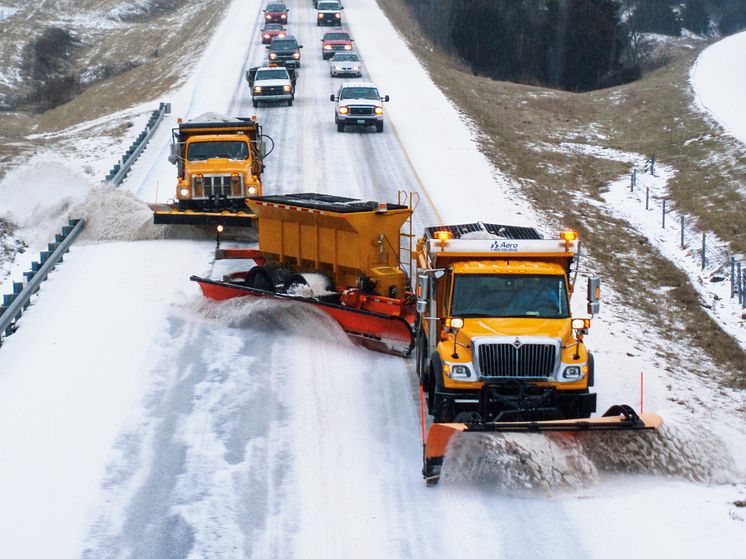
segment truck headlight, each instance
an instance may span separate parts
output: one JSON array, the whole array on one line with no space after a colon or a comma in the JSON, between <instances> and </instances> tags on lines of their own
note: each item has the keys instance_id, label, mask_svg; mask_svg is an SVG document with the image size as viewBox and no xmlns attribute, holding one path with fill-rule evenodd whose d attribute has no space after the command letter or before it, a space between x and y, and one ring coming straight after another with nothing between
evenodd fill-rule
<instances>
[{"instance_id":1,"label":"truck headlight","mask_svg":"<svg viewBox=\"0 0 746 559\"><path fill-rule=\"evenodd\" d=\"M299 52L295 52L293 55L293 58L297 60L298 59L300 59L300 54Z\"/></svg>"},{"instance_id":2,"label":"truck headlight","mask_svg":"<svg viewBox=\"0 0 746 559\"><path fill-rule=\"evenodd\" d=\"M340 71L343 69L339 66L336 66L334 67L335 71Z\"/></svg>"},{"instance_id":3,"label":"truck headlight","mask_svg":"<svg viewBox=\"0 0 746 559\"><path fill-rule=\"evenodd\" d=\"M341 19L341 13L337 12L336 14L335 12L335 16L337 19Z\"/></svg>"},{"instance_id":4,"label":"truck headlight","mask_svg":"<svg viewBox=\"0 0 746 559\"><path fill-rule=\"evenodd\" d=\"M289 85L284 85L283 87L283 91L286 92L290 92L291 88L291 86Z\"/></svg>"},{"instance_id":5,"label":"truck headlight","mask_svg":"<svg viewBox=\"0 0 746 559\"><path fill-rule=\"evenodd\" d=\"M347 114L349 111L348 107L344 106L340 106L342 107L339 107L339 113L342 114Z\"/></svg>"},{"instance_id":6,"label":"truck headlight","mask_svg":"<svg viewBox=\"0 0 746 559\"><path fill-rule=\"evenodd\" d=\"M254 185L248 187L248 192L251 196L252 195L256 194L257 190L257 189Z\"/></svg>"},{"instance_id":7,"label":"truck headlight","mask_svg":"<svg viewBox=\"0 0 746 559\"><path fill-rule=\"evenodd\" d=\"M383 113L384 112L382 107L376 107L375 110L375 114L378 115L382 115Z\"/></svg>"},{"instance_id":8,"label":"truck headlight","mask_svg":"<svg viewBox=\"0 0 746 559\"><path fill-rule=\"evenodd\" d=\"M184 198L188 197L189 195L189 189L187 188L181 188L179 192L181 197Z\"/></svg>"},{"instance_id":9,"label":"truck headlight","mask_svg":"<svg viewBox=\"0 0 746 559\"><path fill-rule=\"evenodd\" d=\"M324 16L324 14L322 13L318 13L318 19L322 19Z\"/></svg>"},{"instance_id":10,"label":"truck headlight","mask_svg":"<svg viewBox=\"0 0 746 559\"><path fill-rule=\"evenodd\" d=\"M262 91L262 87L260 86L256 86L255 85L254 90L256 93L260 93Z\"/></svg>"},{"instance_id":11,"label":"truck headlight","mask_svg":"<svg viewBox=\"0 0 746 559\"><path fill-rule=\"evenodd\" d=\"M326 45L324 45L324 50L331 50L332 48L332 46L328 44Z\"/></svg>"},{"instance_id":12,"label":"truck headlight","mask_svg":"<svg viewBox=\"0 0 746 559\"><path fill-rule=\"evenodd\" d=\"M277 54L275 53L270 53L269 56L270 59L273 60L277 58Z\"/></svg>"},{"instance_id":13,"label":"truck headlight","mask_svg":"<svg viewBox=\"0 0 746 559\"><path fill-rule=\"evenodd\" d=\"M346 44L345 46L344 44L344 49L347 50L352 50L352 45Z\"/></svg>"},{"instance_id":14,"label":"truck headlight","mask_svg":"<svg viewBox=\"0 0 746 559\"><path fill-rule=\"evenodd\" d=\"M444 362L443 365L443 372L450 378L456 380L472 380L471 370L468 364L455 364Z\"/></svg>"},{"instance_id":15,"label":"truck headlight","mask_svg":"<svg viewBox=\"0 0 746 559\"><path fill-rule=\"evenodd\" d=\"M569 366L564 369L562 373L562 378L566 380L576 380L581 378L582 374L582 370L580 366L576 366L572 365L574 366Z\"/></svg>"}]
</instances>

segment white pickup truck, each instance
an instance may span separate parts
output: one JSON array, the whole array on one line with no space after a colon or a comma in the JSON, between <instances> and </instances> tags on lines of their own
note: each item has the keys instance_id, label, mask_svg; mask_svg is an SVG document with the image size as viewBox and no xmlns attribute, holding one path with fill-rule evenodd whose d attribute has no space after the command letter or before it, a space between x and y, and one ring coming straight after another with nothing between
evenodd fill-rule
<instances>
[{"instance_id":1,"label":"white pickup truck","mask_svg":"<svg viewBox=\"0 0 746 559\"><path fill-rule=\"evenodd\" d=\"M251 93L253 106L258 107L259 102L286 102L288 106L292 106L295 92L296 77L295 68L277 67L253 67L246 71L246 77Z\"/></svg>"},{"instance_id":2,"label":"white pickup truck","mask_svg":"<svg viewBox=\"0 0 746 559\"><path fill-rule=\"evenodd\" d=\"M377 132L384 132L384 112L383 103L389 101L389 95L381 97L375 85L369 82L353 81L343 83L336 94L330 95L330 101L335 102L335 121L338 132L344 132L346 125L364 126L375 126Z\"/></svg>"}]
</instances>

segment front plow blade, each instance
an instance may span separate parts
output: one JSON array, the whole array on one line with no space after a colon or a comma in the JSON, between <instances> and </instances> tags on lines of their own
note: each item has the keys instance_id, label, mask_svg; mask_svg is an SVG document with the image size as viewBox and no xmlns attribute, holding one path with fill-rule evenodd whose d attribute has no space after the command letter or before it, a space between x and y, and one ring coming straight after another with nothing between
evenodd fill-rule
<instances>
[{"instance_id":1,"label":"front plow blade","mask_svg":"<svg viewBox=\"0 0 746 559\"><path fill-rule=\"evenodd\" d=\"M372 350L406 357L414 348L414 335L410 326L402 317L371 312L311 298L272 292L242 285L195 276L191 276L190 280L195 281L199 284L205 296L215 300L222 300L238 297L249 296L269 298L314 306L325 312L338 323L353 342Z\"/></svg>"},{"instance_id":2,"label":"front plow blade","mask_svg":"<svg viewBox=\"0 0 746 559\"><path fill-rule=\"evenodd\" d=\"M435 485L439 480L443 462L450 440L455 435L466 433L506 433L582 432L599 431L637 431L656 430L664 423L661 417L652 413L637 414L630 406L624 405L611 406L603 416L595 418L528 422L488 422L466 423L434 423L429 431L424 451L423 476L428 485Z\"/></svg>"}]
</instances>

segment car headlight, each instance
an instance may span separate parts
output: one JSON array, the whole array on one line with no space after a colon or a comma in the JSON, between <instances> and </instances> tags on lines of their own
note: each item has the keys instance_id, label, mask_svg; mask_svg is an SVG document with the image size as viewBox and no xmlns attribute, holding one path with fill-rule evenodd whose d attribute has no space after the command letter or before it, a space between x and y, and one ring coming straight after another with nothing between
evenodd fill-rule
<instances>
[{"instance_id":1,"label":"car headlight","mask_svg":"<svg viewBox=\"0 0 746 559\"><path fill-rule=\"evenodd\" d=\"M347 50L352 50L352 45L346 44L345 46L344 44L344 49Z\"/></svg>"},{"instance_id":2,"label":"car headlight","mask_svg":"<svg viewBox=\"0 0 746 559\"><path fill-rule=\"evenodd\" d=\"M324 50L331 50L332 46L327 44L328 45L324 45Z\"/></svg>"},{"instance_id":3,"label":"car headlight","mask_svg":"<svg viewBox=\"0 0 746 559\"><path fill-rule=\"evenodd\" d=\"M268 34L264 34L263 37L265 39L269 39L270 37L270 35Z\"/></svg>"},{"instance_id":4,"label":"car headlight","mask_svg":"<svg viewBox=\"0 0 746 559\"><path fill-rule=\"evenodd\" d=\"M270 53L269 56L269 58L273 60L277 58L277 54L275 53Z\"/></svg>"},{"instance_id":5,"label":"car headlight","mask_svg":"<svg viewBox=\"0 0 746 559\"><path fill-rule=\"evenodd\" d=\"M339 113L342 114L348 114L349 110L347 106L342 106L340 107L339 108Z\"/></svg>"},{"instance_id":6,"label":"car headlight","mask_svg":"<svg viewBox=\"0 0 746 559\"><path fill-rule=\"evenodd\" d=\"M375 114L378 115L382 115L383 113L384 112L382 107L376 107L375 110Z\"/></svg>"},{"instance_id":7,"label":"car headlight","mask_svg":"<svg viewBox=\"0 0 746 559\"><path fill-rule=\"evenodd\" d=\"M284 33L279 33L278 36L280 38L285 38L286 36L286 34Z\"/></svg>"},{"instance_id":8,"label":"car headlight","mask_svg":"<svg viewBox=\"0 0 746 559\"><path fill-rule=\"evenodd\" d=\"M257 190L258 189L254 186L249 186L248 188L248 192L251 196L252 195L256 194Z\"/></svg>"},{"instance_id":9,"label":"car headlight","mask_svg":"<svg viewBox=\"0 0 746 559\"><path fill-rule=\"evenodd\" d=\"M291 86L289 85L284 85L283 87L283 91L288 92L290 92L291 88Z\"/></svg>"},{"instance_id":10,"label":"car headlight","mask_svg":"<svg viewBox=\"0 0 746 559\"><path fill-rule=\"evenodd\" d=\"M267 20L271 20L272 19L272 15L270 14L268 14L265 16Z\"/></svg>"},{"instance_id":11,"label":"car headlight","mask_svg":"<svg viewBox=\"0 0 746 559\"><path fill-rule=\"evenodd\" d=\"M259 93L262 91L262 87L260 86L255 86L254 88L254 92Z\"/></svg>"},{"instance_id":12,"label":"car headlight","mask_svg":"<svg viewBox=\"0 0 746 559\"><path fill-rule=\"evenodd\" d=\"M333 68L337 71L341 71L343 69L340 66L336 66Z\"/></svg>"},{"instance_id":13,"label":"car headlight","mask_svg":"<svg viewBox=\"0 0 746 559\"><path fill-rule=\"evenodd\" d=\"M321 13L318 13L318 18L321 19L325 16Z\"/></svg>"},{"instance_id":14,"label":"car headlight","mask_svg":"<svg viewBox=\"0 0 746 559\"><path fill-rule=\"evenodd\" d=\"M188 188L181 188L179 192L180 192L180 196L184 198L188 197L190 192Z\"/></svg>"},{"instance_id":15,"label":"car headlight","mask_svg":"<svg viewBox=\"0 0 746 559\"><path fill-rule=\"evenodd\" d=\"M295 52L293 55L293 58L297 60L298 59L300 58L300 54L299 52Z\"/></svg>"},{"instance_id":16,"label":"car headlight","mask_svg":"<svg viewBox=\"0 0 746 559\"><path fill-rule=\"evenodd\" d=\"M360 69L360 67L358 66L354 66L353 69L355 71L359 71Z\"/></svg>"},{"instance_id":17,"label":"car headlight","mask_svg":"<svg viewBox=\"0 0 746 559\"><path fill-rule=\"evenodd\" d=\"M335 17L338 19L341 19L341 13L337 13L339 12L335 13Z\"/></svg>"},{"instance_id":18,"label":"car headlight","mask_svg":"<svg viewBox=\"0 0 746 559\"><path fill-rule=\"evenodd\" d=\"M562 378L565 380L576 380L581 378L582 374L582 370L580 366L571 366L565 367L562 373Z\"/></svg>"},{"instance_id":19,"label":"car headlight","mask_svg":"<svg viewBox=\"0 0 746 559\"><path fill-rule=\"evenodd\" d=\"M282 18L280 19L286 19L287 17L287 15L286 14L282 14L280 17Z\"/></svg>"}]
</instances>

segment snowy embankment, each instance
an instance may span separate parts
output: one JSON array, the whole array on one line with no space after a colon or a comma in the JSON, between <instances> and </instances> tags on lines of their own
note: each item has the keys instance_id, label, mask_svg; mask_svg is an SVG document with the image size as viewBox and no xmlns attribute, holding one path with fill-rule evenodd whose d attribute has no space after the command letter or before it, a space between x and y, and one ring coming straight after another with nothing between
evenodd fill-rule
<instances>
[{"instance_id":1,"label":"snowy embankment","mask_svg":"<svg viewBox=\"0 0 746 559\"><path fill-rule=\"evenodd\" d=\"M0 555L11 557L365 557L533 557L702 556L737 557L746 540L733 500L745 497L743 487L696 485L683 480L718 481L734 476L728 450L738 444L720 440L743 435L729 424L713 434L700 422L655 446L620 442L610 454L591 458L577 449L532 440L539 449L516 467L516 479L537 478L538 491L511 498L504 484L445 483L432 491L421 480L418 413L411 385L412 361L379 355L351 346L327 320L295 308L241 301L218 305L202 300L187 275L209 270L212 242L147 241L78 245L49 281L17 332L0 351L0 448L11 450L0 461L0 526L14 528L0 537ZM390 121L385 134L336 134L328 95L335 85L317 51L321 34L308 0L290 0L292 29L306 46L295 106L260 108L257 118L278 142L278 154L268 162L268 189L298 191L311 184L340 195L387 196L400 187L422 192L421 216L439 211L444 222L483 220L539 224L479 151L471 129L433 84L372 0L347 0L345 13L370 77L393 101L387 105ZM624 400L637 405L639 370L645 365L648 385L646 408L659 411L674 424L680 416L670 398L711 397L695 379L673 383L661 367L653 368L654 348L639 343L639 327L622 308L595 321L589 341L597 354L599 408ZM263 3L235 0L187 85L173 95L174 116L195 116L207 110L245 115L252 109L241 83L243 68L262 59L256 31ZM156 135L120 193L104 205L95 191L84 205L105 223L115 215L139 216L133 195L152 201L156 182L171 196L174 169L166 160L168 133ZM134 219L120 231L127 240L148 238ZM88 240L113 238L93 220ZM614 475L629 470L658 476L646 478ZM456 530L443 530L449 519L461 519ZM630 459L628 464L609 463L616 456Z\"/></svg>"},{"instance_id":2,"label":"snowy embankment","mask_svg":"<svg viewBox=\"0 0 746 559\"><path fill-rule=\"evenodd\" d=\"M746 52L746 31L725 38L709 47L702 52L691 69L690 80L700 108L714 117L719 124L746 146L746 110L744 110L744 100L746 96L746 72L744 72L744 52Z\"/></svg>"}]
</instances>

